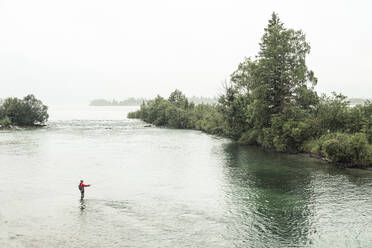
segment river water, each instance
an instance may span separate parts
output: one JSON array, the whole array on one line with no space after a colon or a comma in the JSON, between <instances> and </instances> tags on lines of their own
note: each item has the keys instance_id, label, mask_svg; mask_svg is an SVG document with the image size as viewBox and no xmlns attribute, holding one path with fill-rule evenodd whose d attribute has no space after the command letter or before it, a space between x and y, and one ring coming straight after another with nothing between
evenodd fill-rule
<instances>
[{"instance_id":1,"label":"river water","mask_svg":"<svg viewBox=\"0 0 372 248\"><path fill-rule=\"evenodd\" d=\"M372 247L372 173L367 171L339 169L306 157L266 152L254 147L242 147L229 140L208 135L195 131L145 127L143 121L126 119L126 114L135 107L87 107L83 108L52 108L48 127L34 130L0 131L0 247L207 247ZM86 200L81 204L78 186L80 178L93 185L85 191Z\"/></svg>"}]
</instances>

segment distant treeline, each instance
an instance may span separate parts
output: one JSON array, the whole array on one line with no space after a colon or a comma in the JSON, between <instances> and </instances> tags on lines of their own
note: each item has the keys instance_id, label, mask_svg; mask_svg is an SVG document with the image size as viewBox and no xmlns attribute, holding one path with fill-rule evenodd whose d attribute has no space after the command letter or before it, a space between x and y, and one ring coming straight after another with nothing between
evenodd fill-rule
<instances>
[{"instance_id":1,"label":"distant treeline","mask_svg":"<svg viewBox=\"0 0 372 248\"><path fill-rule=\"evenodd\" d=\"M15 98L11 97L4 100L0 100L0 127L23 126L31 126L42 125L48 120L49 116L47 111L48 107L41 102L40 100L36 99L34 95L26 95L23 99Z\"/></svg>"},{"instance_id":2,"label":"distant treeline","mask_svg":"<svg viewBox=\"0 0 372 248\"><path fill-rule=\"evenodd\" d=\"M368 99L356 98L348 98L348 100L350 103L350 105L354 106L359 104L363 104L367 102L367 101L371 101L372 99Z\"/></svg>"},{"instance_id":3,"label":"distant treeline","mask_svg":"<svg viewBox=\"0 0 372 248\"><path fill-rule=\"evenodd\" d=\"M146 99L140 98L127 98L127 99L120 101L118 101L114 99L110 101L105 99L96 99L91 101L89 105L92 106L138 106Z\"/></svg>"},{"instance_id":4,"label":"distant treeline","mask_svg":"<svg viewBox=\"0 0 372 248\"><path fill-rule=\"evenodd\" d=\"M218 98L216 97L202 97L192 96L194 97L189 97L188 100L191 104L191 102L197 105L202 104L216 104L218 102Z\"/></svg>"},{"instance_id":5,"label":"distant treeline","mask_svg":"<svg viewBox=\"0 0 372 248\"><path fill-rule=\"evenodd\" d=\"M110 101L105 99L96 99L91 101L89 105L92 106L137 106L141 105L144 101L147 101L143 98L127 98L127 99L120 101L118 101L114 99ZM217 98L215 97L216 98L200 97L194 96L190 98L189 97L189 102L194 102L194 104L213 104L217 103Z\"/></svg>"},{"instance_id":6,"label":"distant treeline","mask_svg":"<svg viewBox=\"0 0 372 248\"><path fill-rule=\"evenodd\" d=\"M201 130L213 134L229 137L236 140L241 144L262 146L266 149L293 153L304 152L313 154L338 164L349 167L367 167L372 165L372 102L368 101L352 107L345 96L335 93L331 96L321 95L320 97L314 89L317 79L312 71L308 70L305 62L306 56L310 51L310 46L306 41L303 32L285 28L275 12L266 28L260 44L260 51L254 59L246 58L232 75L223 95L219 97L217 104L202 104L196 105L188 100L180 91L176 90L170 95L168 99L158 96L154 99L143 103L138 111L129 113L128 118L138 118L158 126L166 126L176 128Z\"/></svg>"}]
</instances>

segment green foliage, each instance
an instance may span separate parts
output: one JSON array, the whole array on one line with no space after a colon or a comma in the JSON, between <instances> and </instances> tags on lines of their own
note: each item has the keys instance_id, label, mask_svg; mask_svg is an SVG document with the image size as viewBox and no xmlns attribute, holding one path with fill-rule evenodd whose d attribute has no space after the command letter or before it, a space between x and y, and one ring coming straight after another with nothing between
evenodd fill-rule
<instances>
[{"instance_id":1,"label":"green foliage","mask_svg":"<svg viewBox=\"0 0 372 248\"><path fill-rule=\"evenodd\" d=\"M1 104L0 109L0 118L5 124L10 125L28 126L32 126L36 124L42 124L46 122L49 116L47 112L48 107L44 105L41 101L37 99L32 95L28 95L22 99L14 98L8 98L4 100Z\"/></svg>"},{"instance_id":2,"label":"green foliage","mask_svg":"<svg viewBox=\"0 0 372 248\"><path fill-rule=\"evenodd\" d=\"M243 144L257 144L269 149L285 152L311 152L326 156L333 161L338 162L365 164L368 158L366 149L372 141L372 106L371 101L351 108L345 96L335 93L330 97L325 96L319 97L314 90L317 80L312 71L308 70L305 62L306 56L310 51L310 46L306 41L303 32L286 29L274 12L261 40L259 53L254 59L246 58L231 75L230 84L226 87L224 95L219 100L221 112L225 120L226 133ZM340 132L352 138L340 139L324 141L327 134ZM346 156L341 156L342 152L335 152L336 144L347 147L357 157L351 157L350 153ZM328 153L321 147L327 145ZM362 139L360 132L364 135Z\"/></svg>"},{"instance_id":3,"label":"green foliage","mask_svg":"<svg viewBox=\"0 0 372 248\"><path fill-rule=\"evenodd\" d=\"M165 121L167 126L175 128L185 129L187 128L191 128L191 126L189 123L189 117L185 109L180 108L171 104L166 110L166 112L165 116L166 120Z\"/></svg>"},{"instance_id":4,"label":"green foliage","mask_svg":"<svg viewBox=\"0 0 372 248\"><path fill-rule=\"evenodd\" d=\"M306 92L313 89L307 87L316 85L316 79L313 72L308 70L305 62L306 56L310 51L310 45L305 41L305 36L301 31L297 31L290 29L286 29L277 15L274 12L262 38L260 45L260 50L256 61L250 84L254 100L263 104L270 114L276 114L281 112L287 107L297 103L297 99L302 99L302 94L312 95ZM304 108L309 107L304 100L303 105ZM309 101L310 105L313 102Z\"/></svg>"},{"instance_id":5,"label":"green foliage","mask_svg":"<svg viewBox=\"0 0 372 248\"><path fill-rule=\"evenodd\" d=\"M204 132L212 134L225 135L225 128L224 121L223 117L217 107L213 105L205 104L201 104L196 106L192 116L193 129L204 131Z\"/></svg>"},{"instance_id":6,"label":"green foliage","mask_svg":"<svg viewBox=\"0 0 372 248\"><path fill-rule=\"evenodd\" d=\"M178 108L185 109L187 109L189 104L188 105L188 101L186 97L181 91L177 90L173 91L175 92L172 92L168 99L169 102L174 106Z\"/></svg>"},{"instance_id":7,"label":"green foliage","mask_svg":"<svg viewBox=\"0 0 372 248\"><path fill-rule=\"evenodd\" d=\"M335 133L329 134L321 138L321 153L329 158L334 162L341 163L352 166L356 165L361 166L367 166L371 165L372 161L372 153L371 147L368 142L366 135L363 133L350 134L340 133Z\"/></svg>"},{"instance_id":8,"label":"green foliage","mask_svg":"<svg viewBox=\"0 0 372 248\"><path fill-rule=\"evenodd\" d=\"M232 74L230 84L226 88L226 92L220 99L222 113L226 121L229 136L239 139L244 143L257 143L267 148L283 151L297 151L302 144L303 140L313 133L306 119L315 109L320 100L313 88L317 81L312 71L308 70L305 62L306 56L311 50L302 31L295 31L291 29L286 29L274 12L260 43L260 51L254 60L248 58L239 65L237 70ZM253 138L251 134L250 129L256 130Z\"/></svg>"},{"instance_id":9,"label":"green foliage","mask_svg":"<svg viewBox=\"0 0 372 248\"><path fill-rule=\"evenodd\" d=\"M328 97L324 95L321 97L319 105L317 107L317 117L320 121L320 125L319 128L322 129L322 132L343 132L346 126L347 120L349 102L348 102L346 97L340 94L333 93L332 97Z\"/></svg>"},{"instance_id":10,"label":"green foliage","mask_svg":"<svg viewBox=\"0 0 372 248\"><path fill-rule=\"evenodd\" d=\"M226 133L231 137L235 138L239 138L241 134L248 130L250 128L254 126L249 124L249 115L248 111L247 106L249 106L249 99L239 92L239 90L235 87L226 87L226 94L220 97L219 100L220 106L220 110L223 116L227 123L227 128Z\"/></svg>"},{"instance_id":11,"label":"green foliage","mask_svg":"<svg viewBox=\"0 0 372 248\"><path fill-rule=\"evenodd\" d=\"M328 158L331 161L345 164L349 166L364 166L371 165L372 155L372 102L366 101L361 105L351 107L346 97L340 94L334 93L330 96L319 96L314 90L317 80L312 71L306 67L306 57L310 50L310 46L305 39L303 32L285 28L278 16L274 13L265 31L260 44L260 50L255 58L246 58L231 75L230 81L225 88L225 92L219 99L217 105L196 105L190 104L186 97L178 90L174 91L167 100L160 97L144 103L139 111L129 114L129 117L138 118L156 125L180 128L189 128L226 136L236 139L240 144L259 145L265 148L285 152L307 152Z\"/></svg>"},{"instance_id":12,"label":"green foliage","mask_svg":"<svg viewBox=\"0 0 372 248\"><path fill-rule=\"evenodd\" d=\"M129 113L127 118L138 118L158 126L165 126L174 128L189 129L195 129L207 132L207 133L223 135L223 119L216 106L205 104L194 105L194 103L189 103L186 97L179 90L175 90L167 100L159 96L152 100L143 103L138 111Z\"/></svg>"},{"instance_id":13,"label":"green foliage","mask_svg":"<svg viewBox=\"0 0 372 248\"><path fill-rule=\"evenodd\" d=\"M2 119L0 119L0 127L8 127L12 125L12 123L9 117L6 116Z\"/></svg>"},{"instance_id":14,"label":"green foliage","mask_svg":"<svg viewBox=\"0 0 372 248\"><path fill-rule=\"evenodd\" d=\"M359 106L362 110L362 114L364 119L363 122L364 124L362 128L361 127L361 131L365 133L370 144L372 144L372 102L370 101L366 101L363 106Z\"/></svg>"},{"instance_id":15,"label":"green foliage","mask_svg":"<svg viewBox=\"0 0 372 248\"><path fill-rule=\"evenodd\" d=\"M301 148L302 151L313 154L320 155L321 155L320 149L321 147L320 140L318 139L311 139L304 142Z\"/></svg>"},{"instance_id":16,"label":"green foliage","mask_svg":"<svg viewBox=\"0 0 372 248\"><path fill-rule=\"evenodd\" d=\"M246 131L242 134L238 140L239 143L245 145L257 145L258 143L259 134L260 134L259 130L253 129L249 129L251 130Z\"/></svg>"},{"instance_id":17,"label":"green foliage","mask_svg":"<svg viewBox=\"0 0 372 248\"><path fill-rule=\"evenodd\" d=\"M310 138L312 133L312 127L310 121L301 120L297 120L293 118L287 118L282 115L277 115L272 118L272 124L270 128L266 128L266 134L264 139L265 141L264 146L268 148L273 148L279 151L286 152L295 152L299 151L304 141Z\"/></svg>"}]
</instances>

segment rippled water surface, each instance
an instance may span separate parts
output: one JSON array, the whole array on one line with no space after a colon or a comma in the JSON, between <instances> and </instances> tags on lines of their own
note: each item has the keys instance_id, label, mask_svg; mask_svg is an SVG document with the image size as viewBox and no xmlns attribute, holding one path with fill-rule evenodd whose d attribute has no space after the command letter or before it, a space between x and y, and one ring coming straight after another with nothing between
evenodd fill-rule
<instances>
[{"instance_id":1,"label":"rippled water surface","mask_svg":"<svg viewBox=\"0 0 372 248\"><path fill-rule=\"evenodd\" d=\"M0 131L0 247L224 247L372 247L372 173L367 171L338 169L305 157L265 152L253 147L241 147L228 140L204 134L198 131L155 128L145 128L142 121L125 119L127 112L136 108L114 107L91 107L87 108L54 108L50 109L51 119L47 128L34 130ZM79 200L78 182L82 178L93 185L86 192L86 199L82 205Z\"/></svg>"}]
</instances>

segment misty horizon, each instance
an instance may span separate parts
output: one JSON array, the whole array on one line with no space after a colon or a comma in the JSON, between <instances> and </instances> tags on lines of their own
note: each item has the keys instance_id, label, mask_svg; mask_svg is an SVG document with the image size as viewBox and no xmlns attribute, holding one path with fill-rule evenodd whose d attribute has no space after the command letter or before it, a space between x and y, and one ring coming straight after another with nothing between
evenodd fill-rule
<instances>
[{"instance_id":1,"label":"misty horizon","mask_svg":"<svg viewBox=\"0 0 372 248\"><path fill-rule=\"evenodd\" d=\"M0 1L0 30L2 34L0 41L0 98L17 97L33 94L48 105L85 105L94 99L154 98L157 94L166 97L177 88L189 96L215 97L222 93L222 85L245 57L254 57L258 51L258 44L272 12L276 11L287 28L302 29L312 48L307 61L308 68L315 72L318 82L316 89L319 94L324 93L329 94L333 91L343 94L351 98L370 98L371 84L369 74L369 67L372 50L370 46L372 39L372 20L369 16L370 3L364 2L331 1L325 2L316 1L309 4L295 4L290 1L268 1L249 4L244 1L190 1L186 3L170 1L141 1L133 3L92 1L65 1L59 3L39 0L30 2L26 1Z\"/></svg>"}]
</instances>

